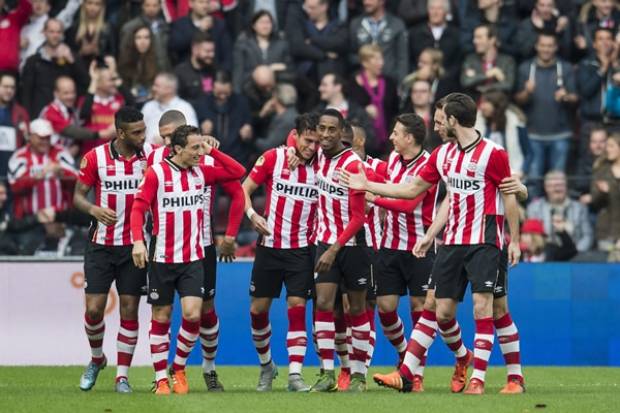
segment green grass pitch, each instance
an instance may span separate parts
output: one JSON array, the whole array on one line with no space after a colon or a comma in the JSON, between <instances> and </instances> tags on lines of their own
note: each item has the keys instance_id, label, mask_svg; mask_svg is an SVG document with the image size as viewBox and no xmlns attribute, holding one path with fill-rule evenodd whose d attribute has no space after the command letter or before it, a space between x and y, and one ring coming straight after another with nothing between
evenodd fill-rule
<instances>
[{"instance_id":1,"label":"green grass pitch","mask_svg":"<svg viewBox=\"0 0 620 413\"><path fill-rule=\"evenodd\" d=\"M254 391L259 371L258 367L219 367L218 372L227 392L220 394L206 393L200 369L195 367L187 369L191 394L184 396L157 397L150 393L153 370L147 367L132 368L129 376L135 392L131 395L118 395L113 392L114 368L109 366L102 372L94 389L89 392L79 391L78 384L82 367L0 367L0 413L33 412L87 412L92 413L141 412L147 413L232 412L248 413L303 412L321 413L326 412L385 413L418 412L430 413L527 412L597 413L620 412L620 368L558 368L532 367L526 368L527 394L506 397L497 393L504 382L505 369L499 367L491 369L487 376L487 395L480 397L449 393L448 386L451 369L434 367L427 368L424 394L401 394L378 387L370 381L366 394L294 394L286 392L286 368L281 368L281 374L274 383L274 392L260 395ZM317 369L307 367L304 378L310 383L314 381ZM372 368L371 372L387 372L390 368Z\"/></svg>"}]
</instances>

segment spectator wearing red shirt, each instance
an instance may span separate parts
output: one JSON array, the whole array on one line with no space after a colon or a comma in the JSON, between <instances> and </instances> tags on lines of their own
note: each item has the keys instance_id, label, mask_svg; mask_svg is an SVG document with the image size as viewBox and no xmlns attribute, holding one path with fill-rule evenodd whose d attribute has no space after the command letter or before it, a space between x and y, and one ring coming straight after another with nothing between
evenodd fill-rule
<instances>
[{"instance_id":1,"label":"spectator wearing red shirt","mask_svg":"<svg viewBox=\"0 0 620 413\"><path fill-rule=\"evenodd\" d=\"M19 64L20 40L20 35L22 27L27 23L32 10L32 6L29 0L19 0L16 8L10 11L6 11L6 7L5 0L0 0L0 43L2 46L2 52L0 55L0 70L5 70L17 72Z\"/></svg>"}]
</instances>

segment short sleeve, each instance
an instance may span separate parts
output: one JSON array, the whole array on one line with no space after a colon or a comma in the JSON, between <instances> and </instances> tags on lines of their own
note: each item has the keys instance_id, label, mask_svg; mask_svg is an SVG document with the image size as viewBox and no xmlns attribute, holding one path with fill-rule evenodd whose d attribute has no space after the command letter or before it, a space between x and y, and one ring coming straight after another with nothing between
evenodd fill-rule
<instances>
[{"instance_id":1,"label":"short sleeve","mask_svg":"<svg viewBox=\"0 0 620 413\"><path fill-rule=\"evenodd\" d=\"M499 185L503 179L511 175L509 162L508 155L506 151L502 149L494 149L489 158L486 174L486 176L495 186L499 186Z\"/></svg>"},{"instance_id":2,"label":"short sleeve","mask_svg":"<svg viewBox=\"0 0 620 413\"><path fill-rule=\"evenodd\" d=\"M437 184L441 179L441 175L437 167L438 151L440 150L441 146L433 151L430 156L426 163L419 172L418 176L425 181L432 184Z\"/></svg>"},{"instance_id":3,"label":"short sleeve","mask_svg":"<svg viewBox=\"0 0 620 413\"><path fill-rule=\"evenodd\" d=\"M97 181L99 180L98 171L97 159L95 151L91 149L82 159L80 165L79 175L78 177L80 182L90 187L94 186Z\"/></svg>"},{"instance_id":4,"label":"short sleeve","mask_svg":"<svg viewBox=\"0 0 620 413\"><path fill-rule=\"evenodd\" d=\"M154 168L148 168L146 171L144 176L138 187L138 192L135 199L140 199L146 202L150 205L155 197L157 192L158 184L158 180L157 175L153 169Z\"/></svg>"},{"instance_id":5,"label":"short sleeve","mask_svg":"<svg viewBox=\"0 0 620 413\"><path fill-rule=\"evenodd\" d=\"M274 169L276 158L276 149L271 149L262 154L257 160L249 175L250 178L258 185L262 184L267 181L268 177L272 175Z\"/></svg>"}]
</instances>

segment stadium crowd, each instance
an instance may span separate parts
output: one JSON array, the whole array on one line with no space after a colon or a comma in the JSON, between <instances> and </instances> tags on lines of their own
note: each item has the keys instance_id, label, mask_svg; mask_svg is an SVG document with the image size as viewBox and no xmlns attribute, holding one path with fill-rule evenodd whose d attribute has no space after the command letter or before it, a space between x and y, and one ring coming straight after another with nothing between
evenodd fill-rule
<instances>
[{"instance_id":1,"label":"stadium crowd","mask_svg":"<svg viewBox=\"0 0 620 413\"><path fill-rule=\"evenodd\" d=\"M620 7L615 0L183 0L104 1L100 0L0 0L0 164L0 255L39 254L82 255L86 243L89 219L72 209L72 194L82 156L95 146L115 138L114 115L124 104L138 107L144 115L148 143L161 144L158 125L161 114L173 108L184 113L188 123L219 139L221 150L249 169L263 151L284 144L300 113L333 107L367 132L366 153L384 159L390 152L389 134L398 113L413 112L424 118L428 132L426 144L430 150L441 143L432 126L434 103L452 91L464 91L478 103L477 129L486 137L506 147L512 171L527 183L531 201L523 208L523 256L527 261L582 259L617 260L620 248ZM216 229L223 233L227 198L217 196ZM251 255L252 231L241 232L237 240Z\"/></svg>"}]
</instances>

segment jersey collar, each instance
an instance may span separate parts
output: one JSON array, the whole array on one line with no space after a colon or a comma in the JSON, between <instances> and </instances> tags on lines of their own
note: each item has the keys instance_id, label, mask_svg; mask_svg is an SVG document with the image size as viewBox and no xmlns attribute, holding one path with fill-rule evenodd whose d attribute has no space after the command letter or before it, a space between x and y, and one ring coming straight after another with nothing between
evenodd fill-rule
<instances>
[{"instance_id":1,"label":"jersey collar","mask_svg":"<svg viewBox=\"0 0 620 413\"><path fill-rule=\"evenodd\" d=\"M457 139L456 143L458 148L463 152L468 153L481 143L483 139L481 134L477 129L476 132L478 136L476 140L467 146L462 148L460 144Z\"/></svg>"},{"instance_id":2,"label":"jersey collar","mask_svg":"<svg viewBox=\"0 0 620 413\"><path fill-rule=\"evenodd\" d=\"M111 142L110 140L109 149L110 157L115 160L119 160L121 159L121 155L120 154L116 149L114 145L114 143L117 139L118 138L114 138ZM144 156L143 150L139 150L141 151L136 152L129 160L133 158L135 156L139 158L143 158Z\"/></svg>"},{"instance_id":3,"label":"jersey collar","mask_svg":"<svg viewBox=\"0 0 620 413\"><path fill-rule=\"evenodd\" d=\"M399 155L399 159L402 164L407 168L408 168L415 164L422 156L424 152L424 148L421 148L418 154L412 159L408 161L403 158L402 155Z\"/></svg>"}]
</instances>

